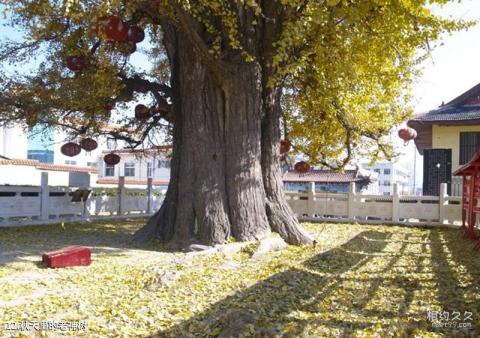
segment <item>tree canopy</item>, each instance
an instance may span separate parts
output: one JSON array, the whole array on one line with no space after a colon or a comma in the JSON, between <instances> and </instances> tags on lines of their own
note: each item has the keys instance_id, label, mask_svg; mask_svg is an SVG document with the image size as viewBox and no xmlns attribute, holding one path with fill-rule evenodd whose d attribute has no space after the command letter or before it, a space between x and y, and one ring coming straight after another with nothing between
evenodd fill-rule
<instances>
[{"instance_id":1,"label":"tree canopy","mask_svg":"<svg viewBox=\"0 0 480 338\"><path fill-rule=\"evenodd\" d=\"M444 5L446 0L315 0L241 0L182 1L178 0L85 1L81 0L36 0L28 1L6 0L3 4L6 21L22 32L24 38L15 40L4 36L0 44L1 79L0 86L0 122L29 120L33 111L36 120L60 127L70 132L71 136L108 134L128 141L135 147L156 134L168 134L175 119L171 111L172 86L163 32L167 24L185 33L196 47L192 52L211 66L213 71L221 76L238 62L257 63L265 75L266 86L283 91L282 133L292 141L294 151L304 154L311 163L340 168L355 155L390 156L393 150L384 137L409 116L409 89L418 69L417 65L428 54L430 46L441 34L467 27L468 23L438 17L429 10L430 5ZM148 35L148 42L143 44L152 66L148 72L140 72L131 64L129 51L120 43L109 40L98 28L106 16L118 16L126 25L142 27ZM125 104L141 99L144 94L150 99L151 118L136 120ZM11 74L6 71L7 64L28 64L36 58L40 64L32 72ZM67 59L73 56L83 56L87 65L75 73L66 66ZM118 129L105 128L111 118L110 107L116 107Z\"/></svg>"}]
</instances>

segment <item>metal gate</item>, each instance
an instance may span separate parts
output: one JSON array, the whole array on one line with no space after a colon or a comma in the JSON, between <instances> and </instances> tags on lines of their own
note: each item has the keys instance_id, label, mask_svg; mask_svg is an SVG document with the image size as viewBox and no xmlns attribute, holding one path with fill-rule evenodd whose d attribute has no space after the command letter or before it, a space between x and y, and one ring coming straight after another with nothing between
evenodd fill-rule
<instances>
[{"instance_id":1,"label":"metal gate","mask_svg":"<svg viewBox=\"0 0 480 338\"><path fill-rule=\"evenodd\" d=\"M447 183L448 194L451 194L452 168L452 149L424 149L424 166L423 189L423 195L438 196L440 191L440 183Z\"/></svg>"}]
</instances>

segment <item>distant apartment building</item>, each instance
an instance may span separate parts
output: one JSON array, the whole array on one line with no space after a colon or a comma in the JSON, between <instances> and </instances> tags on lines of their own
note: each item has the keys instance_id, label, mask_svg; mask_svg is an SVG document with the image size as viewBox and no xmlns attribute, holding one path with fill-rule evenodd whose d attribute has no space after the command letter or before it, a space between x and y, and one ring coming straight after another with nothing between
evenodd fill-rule
<instances>
[{"instance_id":1,"label":"distant apartment building","mask_svg":"<svg viewBox=\"0 0 480 338\"><path fill-rule=\"evenodd\" d=\"M409 170L403 166L397 163L389 162L378 162L374 165L370 165L366 163L361 164L362 168L376 172L378 175L379 190L379 194L386 195L391 195L393 192L393 184L396 183L398 187L398 192L401 194L413 194L413 173Z\"/></svg>"},{"instance_id":2,"label":"distant apartment building","mask_svg":"<svg viewBox=\"0 0 480 338\"><path fill-rule=\"evenodd\" d=\"M103 150L101 157L112 151L121 157L120 163L114 166L106 164L104 161L99 161L97 166L98 174L98 184L104 185L113 184L117 184L121 176L125 177L125 183L129 185L145 185L150 176L153 180L153 184L158 187L166 189L168 185L170 177L170 162L171 146L162 146L145 149L133 150L129 149L117 150Z\"/></svg>"},{"instance_id":3,"label":"distant apartment building","mask_svg":"<svg viewBox=\"0 0 480 338\"><path fill-rule=\"evenodd\" d=\"M148 177L152 177L156 186L166 189L170 176L170 146L158 147L137 150L125 149L127 145L123 142L107 137L96 138L99 147L91 152L82 151L79 155L72 157L65 156L60 149L65 142L66 136L63 132L41 126L37 126L27 131L21 127L12 125L7 127L0 127L0 157L2 161L0 165L0 175L4 173L3 184L22 184L26 181L24 175L15 175L15 170L12 166L22 165L35 173L32 177L37 175L37 171L49 171L53 182L62 182L60 186L77 180L65 179L65 172L86 172L99 176L92 184L96 185L111 186L118 184L119 176L124 176L126 185L146 186ZM111 152L118 154L121 159L120 163L114 166L107 166L102 157ZM55 175L62 177L57 179Z\"/></svg>"}]
</instances>

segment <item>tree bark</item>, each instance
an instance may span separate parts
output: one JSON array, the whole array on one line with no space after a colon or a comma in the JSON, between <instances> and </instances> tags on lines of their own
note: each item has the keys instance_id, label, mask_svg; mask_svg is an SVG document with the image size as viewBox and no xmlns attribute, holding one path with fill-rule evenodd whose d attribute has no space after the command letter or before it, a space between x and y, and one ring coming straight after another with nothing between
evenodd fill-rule
<instances>
[{"instance_id":1,"label":"tree bark","mask_svg":"<svg viewBox=\"0 0 480 338\"><path fill-rule=\"evenodd\" d=\"M230 235L240 241L255 240L268 236L273 228L290 244L310 243L310 238L300 229L292 211L284 199L278 161L278 101L264 104L261 69L257 63L238 62L236 68L225 76L195 54L195 47L181 31L166 28L165 33L165 43L171 66L174 115L174 127L171 178L166 198L161 208L134 237L141 242L156 237L180 247L196 242L210 245L224 243Z\"/></svg>"},{"instance_id":2,"label":"tree bark","mask_svg":"<svg viewBox=\"0 0 480 338\"><path fill-rule=\"evenodd\" d=\"M271 90L265 87L263 92L264 94L264 108L265 114L262 121L262 170L264 183L266 194L266 209L268 217L272 230L278 233L287 243L294 244L311 244L313 240L310 235L301 228L291 208L285 198L279 162L279 155L280 133L279 122L281 115L281 107L280 102L281 94L281 90Z\"/></svg>"}]
</instances>

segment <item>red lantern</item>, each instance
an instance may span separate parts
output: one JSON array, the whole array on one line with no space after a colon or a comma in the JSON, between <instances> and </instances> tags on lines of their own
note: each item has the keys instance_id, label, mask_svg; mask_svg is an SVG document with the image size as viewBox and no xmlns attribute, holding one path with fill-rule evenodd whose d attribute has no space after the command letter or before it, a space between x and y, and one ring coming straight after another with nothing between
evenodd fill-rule
<instances>
[{"instance_id":1,"label":"red lantern","mask_svg":"<svg viewBox=\"0 0 480 338\"><path fill-rule=\"evenodd\" d=\"M417 131L411 128L401 128L398 132L398 136L403 140L405 141L405 145L406 144L411 140L415 139L417 136Z\"/></svg>"},{"instance_id":2,"label":"red lantern","mask_svg":"<svg viewBox=\"0 0 480 338\"><path fill-rule=\"evenodd\" d=\"M75 72L80 72L87 66L88 60L86 56L80 55L72 55L66 57L66 64L69 69Z\"/></svg>"},{"instance_id":3,"label":"red lantern","mask_svg":"<svg viewBox=\"0 0 480 338\"><path fill-rule=\"evenodd\" d=\"M151 112L149 108L142 104L138 104L135 108L135 117L140 120L144 120L148 119L151 115Z\"/></svg>"},{"instance_id":4,"label":"red lantern","mask_svg":"<svg viewBox=\"0 0 480 338\"><path fill-rule=\"evenodd\" d=\"M140 27L136 26L132 26L128 29L127 36L127 40L132 42L135 43L139 43L143 41L145 37L145 35L144 30Z\"/></svg>"},{"instance_id":5,"label":"red lantern","mask_svg":"<svg viewBox=\"0 0 480 338\"><path fill-rule=\"evenodd\" d=\"M105 156L104 157L104 162L109 165L115 165L119 163L120 161L120 156L114 153L110 153Z\"/></svg>"},{"instance_id":6,"label":"red lantern","mask_svg":"<svg viewBox=\"0 0 480 338\"><path fill-rule=\"evenodd\" d=\"M100 17L97 21L97 34L101 36L105 36L107 39L112 40L119 42L127 41L128 25L122 21L120 17L116 16L108 16L106 17Z\"/></svg>"},{"instance_id":7,"label":"red lantern","mask_svg":"<svg viewBox=\"0 0 480 338\"><path fill-rule=\"evenodd\" d=\"M289 152L291 147L291 142L287 139L280 141L280 154L285 154Z\"/></svg>"},{"instance_id":8,"label":"red lantern","mask_svg":"<svg viewBox=\"0 0 480 338\"><path fill-rule=\"evenodd\" d=\"M111 103L104 103L102 106L102 107L105 111L109 113L114 107L115 106Z\"/></svg>"},{"instance_id":9,"label":"red lantern","mask_svg":"<svg viewBox=\"0 0 480 338\"><path fill-rule=\"evenodd\" d=\"M63 145L60 150L65 156L73 157L79 154L80 153L82 148L78 144L71 142L70 142Z\"/></svg>"},{"instance_id":10,"label":"red lantern","mask_svg":"<svg viewBox=\"0 0 480 338\"><path fill-rule=\"evenodd\" d=\"M136 45L135 43L130 41L125 41L127 42L122 42L118 43L117 48L118 51L122 54L126 56L132 54L136 51Z\"/></svg>"},{"instance_id":11,"label":"red lantern","mask_svg":"<svg viewBox=\"0 0 480 338\"><path fill-rule=\"evenodd\" d=\"M306 173L310 171L310 165L304 161L299 161L301 162L297 162L294 167L295 171L296 171L302 174Z\"/></svg>"},{"instance_id":12,"label":"red lantern","mask_svg":"<svg viewBox=\"0 0 480 338\"><path fill-rule=\"evenodd\" d=\"M98 146L98 144L94 139L90 138L85 138L80 141L80 147L86 151L90 152L91 151L95 150Z\"/></svg>"},{"instance_id":13,"label":"red lantern","mask_svg":"<svg viewBox=\"0 0 480 338\"><path fill-rule=\"evenodd\" d=\"M38 116L37 114L32 107L27 107L25 111L25 116L26 122L29 127L33 127L37 122L38 120Z\"/></svg>"}]
</instances>

